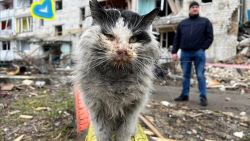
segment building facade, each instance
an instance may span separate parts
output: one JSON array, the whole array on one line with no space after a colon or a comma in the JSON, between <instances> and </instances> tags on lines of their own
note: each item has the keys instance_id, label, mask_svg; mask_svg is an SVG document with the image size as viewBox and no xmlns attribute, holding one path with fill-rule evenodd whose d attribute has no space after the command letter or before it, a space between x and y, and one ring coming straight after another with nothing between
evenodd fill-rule
<instances>
[{"instance_id":1,"label":"building facade","mask_svg":"<svg viewBox=\"0 0 250 141\"><path fill-rule=\"evenodd\" d=\"M61 58L69 56L73 47L76 47L80 36L87 26L91 25L90 13L88 4L90 0L54 0L56 12L56 19L52 21L41 20L32 18L30 12L30 5L34 2L40 0L0 0L0 61L5 61L20 60L26 57L39 58L46 58L51 61L59 57ZM215 60L224 60L236 55L237 38L238 30L238 25L240 18L243 9L244 22L249 21L249 12L250 2L246 0L196 0L200 3L201 15L209 18L213 23L215 39L212 46L207 53L207 58ZM156 7L160 9L159 17L153 24L153 29L159 33L159 38L162 47L170 48L173 43L176 28L179 22L187 17L188 17L189 3L194 0L110 0L99 0L100 4L105 7L114 7L122 9L128 9L137 12L142 15L147 13ZM243 7L239 6L243 4Z\"/></svg>"}]
</instances>

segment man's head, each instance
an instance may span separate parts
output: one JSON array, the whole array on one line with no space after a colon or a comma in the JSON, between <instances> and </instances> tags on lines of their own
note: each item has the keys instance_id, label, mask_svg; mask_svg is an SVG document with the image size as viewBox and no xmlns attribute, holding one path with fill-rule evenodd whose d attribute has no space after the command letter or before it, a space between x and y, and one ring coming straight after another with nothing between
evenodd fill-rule
<instances>
[{"instance_id":1,"label":"man's head","mask_svg":"<svg viewBox=\"0 0 250 141\"><path fill-rule=\"evenodd\" d=\"M194 1L190 3L189 8L189 14L192 15L199 15L199 3L195 1Z\"/></svg>"}]
</instances>

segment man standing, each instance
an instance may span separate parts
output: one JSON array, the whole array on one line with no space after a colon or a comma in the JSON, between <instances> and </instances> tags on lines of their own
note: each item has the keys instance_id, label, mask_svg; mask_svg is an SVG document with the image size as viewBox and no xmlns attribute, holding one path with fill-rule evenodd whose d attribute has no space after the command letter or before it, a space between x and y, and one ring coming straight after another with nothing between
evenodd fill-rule
<instances>
[{"instance_id":1,"label":"man standing","mask_svg":"<svg viewBox=\"0 0 250 141\"><path fill-rule=\"evenodd\" d=\"M190 82L192 66L192 62L194 62L195 69L198 81L198 85L200 94L200 104L203 106L207 106L207 92L206 88L205 67L206 59L205 54L205 50L209 48L213 41L213 28L211 22L206 18L199 16L199 3L193 1L189 7L189 18L184 20L178 25L177 30L174 41L172 52L172 58L175 62L178 58L177 53L179 48L181 51L181 65L183 72L183 86L182 91L180 96L175 99L175 101L188 101L189 99Z\"/></svg>"}]
</instances>

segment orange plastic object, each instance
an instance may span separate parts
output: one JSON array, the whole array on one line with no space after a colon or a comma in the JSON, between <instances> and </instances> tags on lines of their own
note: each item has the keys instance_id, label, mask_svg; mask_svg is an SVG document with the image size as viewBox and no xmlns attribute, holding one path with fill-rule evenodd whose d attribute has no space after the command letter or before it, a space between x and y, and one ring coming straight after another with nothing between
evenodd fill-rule
<instances>
[{"instance_id":1,"label":"orange plastic object","mask_svg":"<svg viewBox=\"0 0 250 141\"><path fill-rule=\"evenodd\" d=\"M79 134L84 131L88 129L90 124L90 119L88 111L85 105L82 100L81 95L82 97L82 94L78 86L74 87L74 92L75 102L76 116L77 132Z\"/></svg>"}]
</instances>

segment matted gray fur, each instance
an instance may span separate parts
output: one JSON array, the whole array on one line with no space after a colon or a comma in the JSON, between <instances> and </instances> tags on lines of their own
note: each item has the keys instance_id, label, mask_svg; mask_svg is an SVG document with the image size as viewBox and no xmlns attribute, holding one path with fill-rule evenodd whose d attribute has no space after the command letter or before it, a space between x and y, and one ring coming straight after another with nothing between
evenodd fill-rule
<instances>
[{"instance_id":1,"label":"matted gray fur","mask_svg":"<svg viewBox=\"0 0 250 141\"><path fill-rule=\"evenodd\" d=\"M153 84L152 80L154 77L153 73L154 63L158 57L158 42L156 41L149 28L158 12L156 9L145 15L141 16L133 12L127 11L122 11L115 9L103 9L96 0L91 0L90 3L91 14L95 24L84 32L80 40L79 46L75 48L73 56L75 61L74 82L80 84L81 91L83 92L83 99L90 112L91 120L97 140L98 141L129 141L131 137L135 134L139 114L142 109L148 100L151 92L153 88Z\"/></svg>"}]
</instances>

